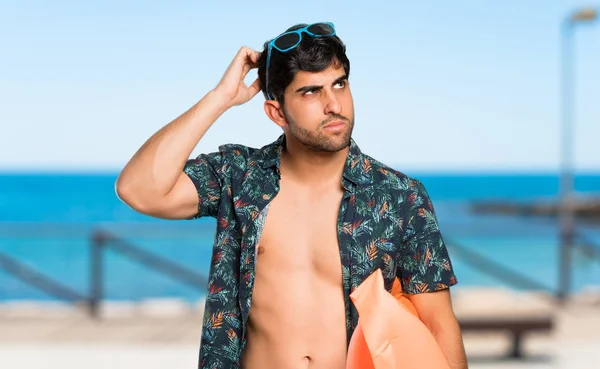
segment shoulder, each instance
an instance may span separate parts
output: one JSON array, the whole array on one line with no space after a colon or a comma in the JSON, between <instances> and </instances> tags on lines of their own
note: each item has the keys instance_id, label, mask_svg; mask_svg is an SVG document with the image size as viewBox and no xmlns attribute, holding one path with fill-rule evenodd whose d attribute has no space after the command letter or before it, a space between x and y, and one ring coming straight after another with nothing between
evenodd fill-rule
<instances>
[{"instance_id":1,"label":"shoulder","mask_svg":"<svg viewBox=\"0 0 600 369\"><path fill-rule=\"evenodd\" d=\"M382 193L395 199L400 206L398 211L416 212L419 214L432 213L434 210L433 204L429 194L424 184L420 179L410 176L383 163L367 155L363 155L363 160L367 162L371 167L372 185L371 194Z\"/></svg>"},{"instance_id":2,"label":"shoulder","mask_svg":"<svg viewBox=\"0 0 600 369\"><path fill-rule=\"evenodd\" d=\"M392 167L364 153L362 155L365 166L369 167L372 178L372 184L382 189L397 190L408 193L415 192L422 192L424 189L424 185L420 180Z\"/></svg>"},{"instance_id":3,"label":"shoulder","mask_svg":"<svg viewBox=\"0 0 600 369\"><path fill-rule=\"evenodd\" d=\"M219 155L227 162L239 162L239 164L246 161L256 152L256 148L241 144L237 143L227 143L219 146L218 151Z\"/></svg>"},{"instance_id":4,"label":"shoulder","mask_svg":"<svg viewBox=\"0 0 600 369\"><path fill-rule=\"evenodd\" d=\"M257 147L249 146L244 144L236 143L226 143L218 146L218 151L212 154L218 155L224 158L235 160L235 159L242 160L248 160L252 159L256 160L260 160L263 152L267 150L273 144L269 144L262 147Z\"/></svg>"},{"instance_id":5,"label":"shoulder","mask_svg":"<svg viewBox=\"0 0 600 369\"><path fill-rule=\"evenodd\" d=\"M195 157L188 159L185 169L189 171L194 171L199 169L197 168L212 167L215 172L225 171L225 168L232 166L239 168L245 167L248 157L250 157L254 149L250 147L240 144L230 144L232 143L219 145L217 150L201 153Z\"/></svg>"},{"instance_id":6,"label":"shoulder","mask_svg":"<svg viewBox=\"0 0 600 369\"><path fill-rule=\"evenodd\" d=\"M229 143L221 144L216 151L208 155L221 166L223 167L223 171L246 171L254 167L264 167L279 159L279 140L267 144L261 147L255 147L238 143Z\"/></svg>"},{"instance_id":7,"label":"shoulder","mask_svg":"<svg viewBox=\"0 0 600 369\"><path fill-rule=\"evenodd\" d=\"M252 155L257 149L253 147L242 144L236 143L228 143L224 144L221 144L218 148L219 153L224 156L235 156L248 157Z\"/></svg>"}]
</instances>

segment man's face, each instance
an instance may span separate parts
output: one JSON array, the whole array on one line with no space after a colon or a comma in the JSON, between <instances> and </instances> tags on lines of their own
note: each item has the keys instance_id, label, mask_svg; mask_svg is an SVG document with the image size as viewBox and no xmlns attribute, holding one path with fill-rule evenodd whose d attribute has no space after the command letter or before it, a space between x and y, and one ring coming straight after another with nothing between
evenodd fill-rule
<instances>
[{"instance_id":1,"label":"man's face","mask_svg":"<svg viewBox=\"0 0 600 369\"><path fill-rule=\"evenodd\" d=\"M320 72L311 72L301 71L297 73L294 79L284 92L285 105L282 109L288 124L284 128L286 135L296 140L311 150L325 152L337 152L349 146L354 124L354 111L353 100L345 71L341 65L332 64L330 67Z\"/></svg>"}]
</instances>

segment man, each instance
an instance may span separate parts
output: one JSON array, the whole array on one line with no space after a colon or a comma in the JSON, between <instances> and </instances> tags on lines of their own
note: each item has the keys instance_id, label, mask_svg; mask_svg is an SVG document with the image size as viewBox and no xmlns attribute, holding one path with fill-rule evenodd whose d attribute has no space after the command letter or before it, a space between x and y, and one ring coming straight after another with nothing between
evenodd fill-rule
<instances>
[{"instance_id":1,"label":"man","mask_svg":"<svg viewBox=\"0 0 600 369\"><path fill-rule=\"evenodd\" d=\"M449 288L456 281L429 197L421 183L380 163L362 152L351 137L354 124L354 107L348 79L350 66L343 44L331 23L295 26L265 44L261 53L242 46L216 87L191 108L152 136L131 159L118 178L115 188L121 200L140 213L167 219L186 219L210 216L217 218L217 229L209 278L199 360L199 368L285 369L290 368L341 369L345 366L347 347L359 317L349 297L350 293L375 270L381 269L388 292L397 276L416 309L420 318L433 334L453 368L467 368L460 331L452 310ZM264 109L267 116L284 131L275 142L258 149L232 144L221 146L218 151L189 159L191 152L212 124L229 108L250 101L261 89L266 97ZM243 79L252 68L258 68L258 79L248 87Z\"/></svg>"}]
</instances>

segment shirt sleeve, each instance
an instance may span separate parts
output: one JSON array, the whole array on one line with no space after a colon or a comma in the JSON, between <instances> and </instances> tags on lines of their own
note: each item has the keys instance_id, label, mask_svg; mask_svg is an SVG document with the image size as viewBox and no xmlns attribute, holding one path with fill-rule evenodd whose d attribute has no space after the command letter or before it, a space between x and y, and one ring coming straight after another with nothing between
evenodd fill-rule
<instances>
[{"instance_id":1,"label":"shirt sleeve","mask_svg":"<svg viewBox=\"0 0 600 369\"><path fill-rule=\"evenodd\" d=\"M207 216L216 217L218 212L224 180L223 171L223 160L224 152L220 151L206 154L201 154L195 158L187 160L183 170L193 182L197 192L199 201L198 208L198 213L187 219L194 219Z\"/></svg>"},{"instance_id":2,"label":"shirt sleeve","mask_svg":"<svg viewBox=\"0 0 600 369\"><path fill-rule=\"evenodd\" d=\"M413 179L413 185L407 193L407 207L405 236L403 244L399 254L398 275L404 292L410 294L422 293L444 289L456 284L457 281L445 242L440 231L436 214L430 198L423 184L419 181Z\"/></svg>"}]
</instances>

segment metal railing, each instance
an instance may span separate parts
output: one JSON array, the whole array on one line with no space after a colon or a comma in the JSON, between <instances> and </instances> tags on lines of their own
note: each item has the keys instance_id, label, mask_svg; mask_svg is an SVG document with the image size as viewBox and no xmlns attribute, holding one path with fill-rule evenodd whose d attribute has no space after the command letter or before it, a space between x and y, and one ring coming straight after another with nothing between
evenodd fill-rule
<instances>
[{"instance_id":1,"label":"metal railing","mask_svg":"<svg viewBox=\"0 0 600 369\"><path fill-rule=\"evenodd\" d=\"M104 281L106 272L104 266L104 254L106 250L110 249L149 268L169 276L202 291L207 288L207 279L204 275L188 269L163 257L131 243L104 230L94 230L90 239L90 253L89 290L87 295L76 291L52 277L41 272L19 260L4 253L0 252L0 269L31 286L50 295L54 298L74 304L81 304L87 307L91 316L98 318L101 304L104 298Z\"/></svg>"},{"instance_id":2,"label":"metal railing","mask_svg":"<svg viewBox=\"0 0 600 369\"><path fill-rule=\"evenodd\" d=\"M34 287L58 299L74 303L79 302L87 302L88 298L47 275L40 272L18 260L0 252L0 268L15 277L29 285Z\"/></svg>"},{"instance_id":3,"label":"metal railing","mask_svg":"<svg viewBox=\"0 0 600 369\"><path fill-rule=\"evenodd\" d=\"M598 261L600 261L600 246L593 241L586 235L580 233L576 236L580 243L575 244L575 249L578 249L582 254L591 259Z\"/></svg>"},{"instance_id":4,"label":"metal railing","mask_svg":"<svg viewBox=\"0 0 600 369\"><path fill-rule=\"evenodd\" d=\"M205 276L166 259L145 249L135 246L131 243L106 231L98 230L93 233L91 239L89 293L89 298L90 314L94 317L99 317L99 308L104 296L104 251L109 248L156 271L160 272L200 290L206 290L207 286L207 279Z\"/></svg>"},{"instance_id":5,"label":"metal railing","mask_svg":"<svg viewBox=\"0 0 600 369\"><path fill-rule=\"evenodd\" d=\"M573 251L578 251L585 256L592 260L600 262L600 247L594 243L591 239L581 232L573 231L573 243L566 242L561 245L561 256L559 268L559 285L556 291L556 299L563 304L568 301L571 291L572 271L573 263L572 258Z\"/></svg>"},{"instance_id":6,"label":"metal railing","mask_svg":"<svg viewBox=\"0 0 600 369\"><path fill-rule=\"evenodd\" d=\"M90 239L90 263L87 295L76 290L5 253L0 252L0 268L20 280L54 297L74 304L81 303L88 306L90 315L94 317L99 317L99 309L105 297L105 281L107 271L105 267L105 252L109 249L118 253L137 263L168 276L201 291L206 291L207 285L207 279L204 275L165 258L153 252L149 251L107 231L97 229L92 231ZM470 247L466 247L452 240L448 240L448 245L454 255L470 267L480 271L516 289L535 290L547 292L556 299L568 298L570 291L559 288L555 289L547 286L522 273L478 252ZM577 243L572 246L570 252L579 251L591 260L600 261L600 247L583 234L578 234ZM570 258L561 272L569 282L572 272L572 267Z\"/></svg>"},{"instance_id":7,"label":"metal railing","mask_svg":"<svg viewBox=\"0 0 600 369\"><path fill-rule=\"evenodd\" d=\"M453 241L449 241L448 246L453 254L460 258L464 262L473 268L495 278L500 281L509 285L517 289L524 289L544 291L552 293L554 289L538 282L524 274L514 269L507 267L496 261L477 252L459 244Z\"/></svg>"}]
</instances>

